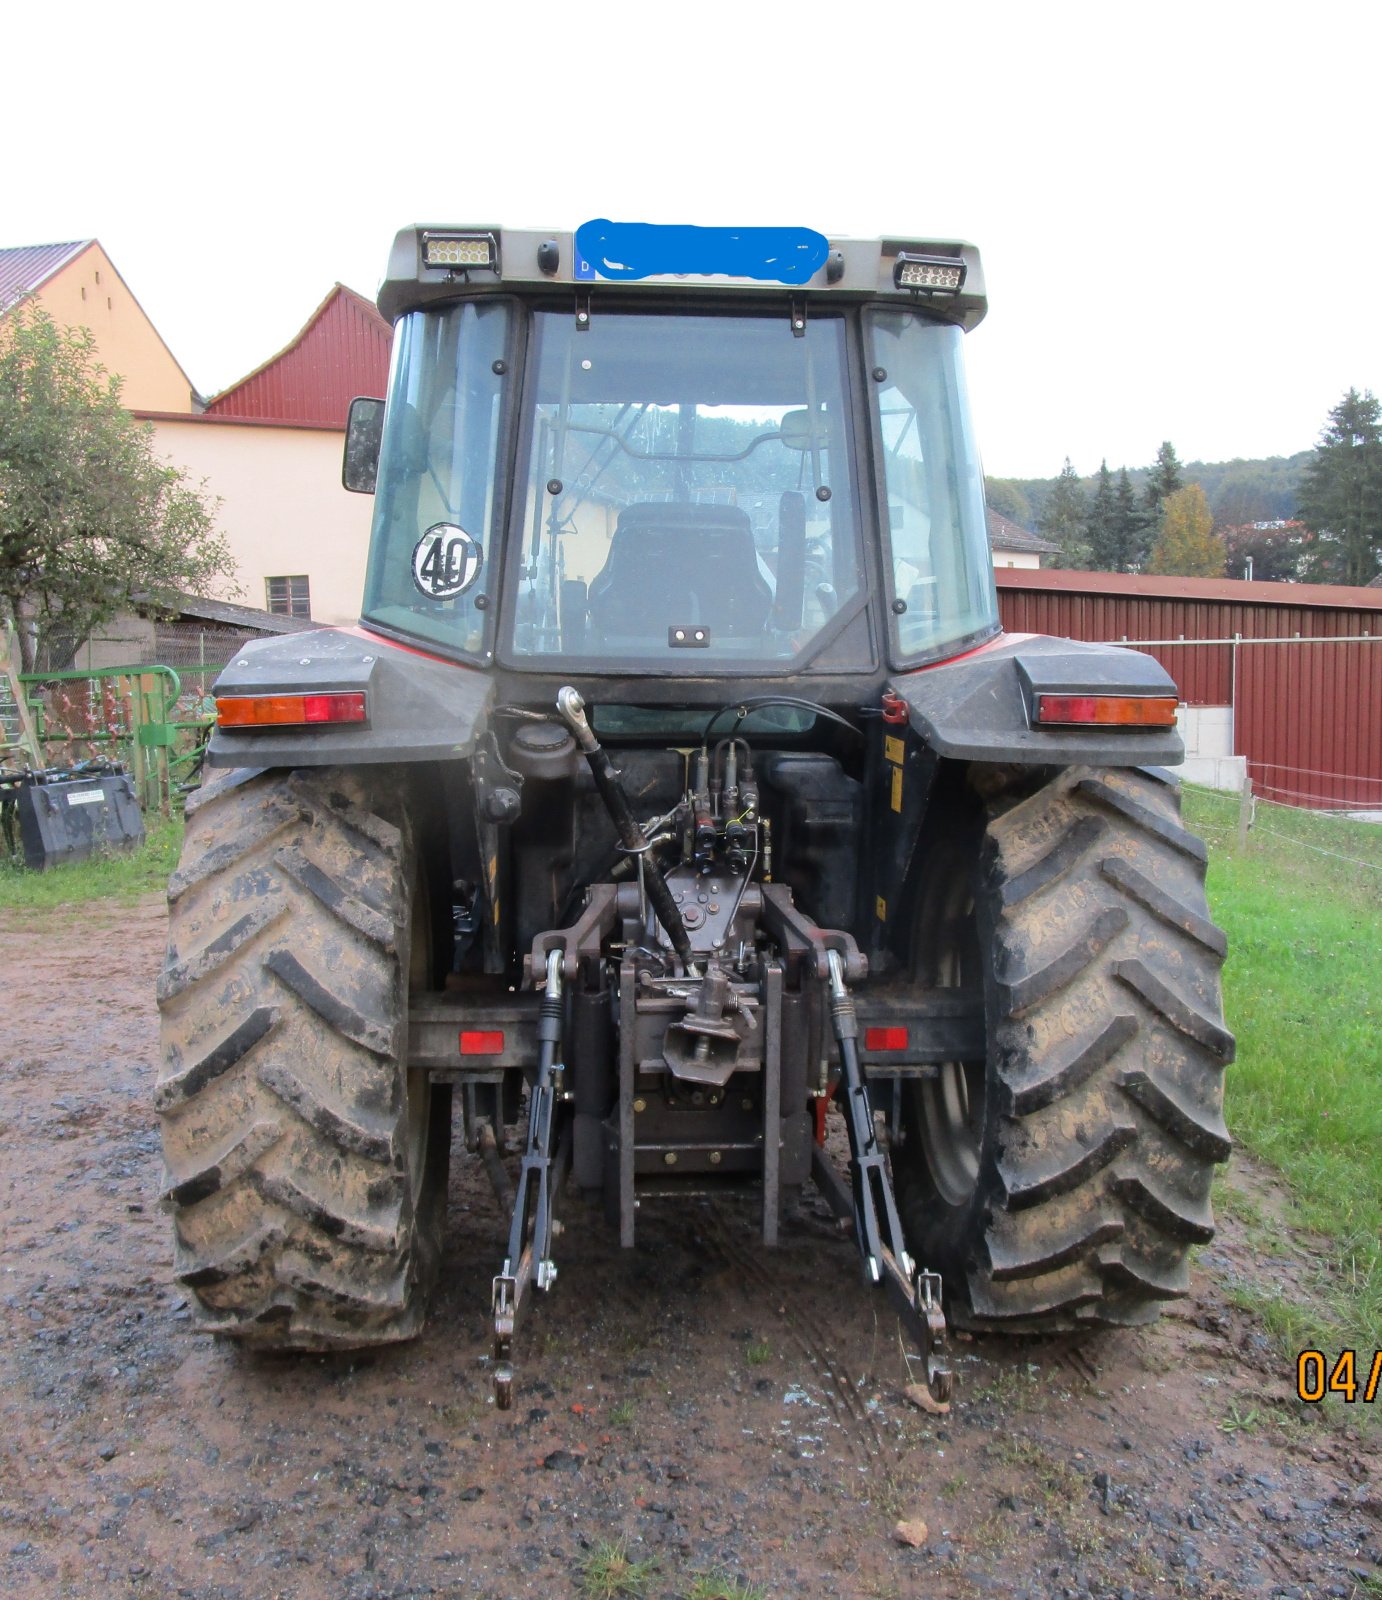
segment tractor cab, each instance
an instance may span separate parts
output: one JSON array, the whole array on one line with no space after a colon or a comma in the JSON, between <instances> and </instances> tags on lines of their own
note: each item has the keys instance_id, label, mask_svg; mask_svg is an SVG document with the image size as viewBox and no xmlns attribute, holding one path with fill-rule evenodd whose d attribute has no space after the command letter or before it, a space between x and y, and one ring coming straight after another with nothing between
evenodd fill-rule
<instances>
[{"instance_id":1,"label":"tractor cab","mask_svg":"<svg viewBox=\"0 0 1382 1600\"><path fill-rule=\"evenodd\" d=\"M968 418L960 339L984 309L975 252L958 243L835 245L800 287L731 275L666 272L591 285L591 267L570 237L415 229L400 234L380 303L398 318L394 372L377 465L377 507L362 619L367 626L461 659L520 673L782 679L795 673L880 675L886 663L939 659L993 635L998 627L978 460ZM898 277L910 258L949 264L914 288ZM703 255L715 230L691 230Z\"/></svg>"}]
</instances>

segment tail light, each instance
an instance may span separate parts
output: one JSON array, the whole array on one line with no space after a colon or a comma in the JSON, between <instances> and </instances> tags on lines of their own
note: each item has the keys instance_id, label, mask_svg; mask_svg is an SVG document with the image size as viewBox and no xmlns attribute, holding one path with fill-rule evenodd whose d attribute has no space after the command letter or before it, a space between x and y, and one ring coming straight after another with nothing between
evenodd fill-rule
<instances>
[{"instance_id":1,"label":"tail light","mask_svg":"<svg viewBox=\"0 0 1382 1600\"><path fill-rule=\"evenodd\" d=\"M1035 697L1035 723L1040 726L1109 726L1171 728L1175 725L1178 700L1171 696L1074 695L1039 693Z\"/></svg>"},{"instance_id":2,"label":"tail light","mask_svg":"<svg viewBox=\"0 0 1382 1600\"><path fill-rule=\"evenodd\" d=\"M335 724L362 724L366 722L366 698L363 692L296 695L263 695L216 697L217 725L222 728L253 728Z\"/></svg>"}]
</instances>

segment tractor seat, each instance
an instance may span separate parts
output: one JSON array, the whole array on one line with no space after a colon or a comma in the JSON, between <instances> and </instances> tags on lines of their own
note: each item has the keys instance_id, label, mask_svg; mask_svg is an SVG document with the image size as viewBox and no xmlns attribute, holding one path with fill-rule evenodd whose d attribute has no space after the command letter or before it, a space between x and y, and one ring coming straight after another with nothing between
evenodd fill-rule
<instances>
[{"instance_id":1,"label":"tractor seat","mask_svg":"<svg viewBox=\"0 0 1382 1600\"><path fill-rule=\"evenodd\" d=\"M708 625L713 636L741 636L762 633L775 600L772 584L758 557L749 517L735 506L687 503L636 503L620 512L605 565L590 583L588 601L591 622L604 636L661 634L670 626L685 623Z\"/></svg>"}]
</instances>

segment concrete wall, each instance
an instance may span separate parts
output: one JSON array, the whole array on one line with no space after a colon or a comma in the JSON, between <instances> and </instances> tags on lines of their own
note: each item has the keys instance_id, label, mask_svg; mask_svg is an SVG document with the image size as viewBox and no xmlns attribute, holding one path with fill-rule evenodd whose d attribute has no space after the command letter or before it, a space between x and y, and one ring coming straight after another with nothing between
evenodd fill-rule
<instances>
[{"instance_id":1,"label":"concrete wall","mask_svg":"<svg viewBox=\"0 0 1382 1600\"><path fill-rule=\"evenodd\" d=\"M340 486L343 432L245 423L203 417L153 422L159 452L222 500L216 518L235 556L240 594L225 586L217 597L267 608L267 577L308 576L313 621L350 624L359 618L374 497L349 493Z\"/></svg>"},{"instance_id":2,"label":"concrete wall","mask_svg":"<svg viewBox=\"0 0 1382 1600\"><path fill-rule=\"evenodd\" d=\"M1231 706L1182 706L1178 710L1178 727L1186 746L1186 759L1178 773L1188 781L1217 789L1237 792L1242 790L1247 777L1245 757L1233 754L1233 711Z\"/></svg>"},{"instance_id":3,"label":"concrete wall","mask_svg":"<svg viewBox=\"0 0 1382 1600\"><path fill-rule=\"evenodd\" d=\"M89 328L94 338L101 365L123 379L121 401L128 409L189 413L193 410L192 385L99 245L93 243L39 289L34 298L60 326Z\"/></svg>"},{"instance_id":4,"label":"concrete wall","mask_svg":"<svg viewBox=\"0 0 1382 1600\"><path fill-rule=\"evenodd\" d=\"M1007 568L1040 569L1040 555L1032 552L1018 552L994 548L991 553L995 568Z\"/></svg>"}]
</instances>

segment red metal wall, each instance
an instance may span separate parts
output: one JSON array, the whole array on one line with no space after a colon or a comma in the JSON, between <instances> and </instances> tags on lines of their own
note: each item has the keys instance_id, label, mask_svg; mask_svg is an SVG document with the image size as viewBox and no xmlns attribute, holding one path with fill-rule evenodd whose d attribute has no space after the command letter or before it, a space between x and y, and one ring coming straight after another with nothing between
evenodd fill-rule
<instances>
[{"instance_id":1,"label":"red metal wall","mask_svg":"<svg viewBox=\"0 0 1382 1600\"><path fill-rule=\"evenodd\" d=\"M1148 649L1175 678L1188 705L1233 705L1236 754L1246 755L1254 788L1269 799L1327 808L1382 808L1382 590L1003 568L997 571L1001 615L1006 629L1101 641L1241 640L1240 644L1171 644ZM1265 643L1269 640L1361 639L1364 643Z\"/></svg>"},{"instance_id":2,"label":"red metal wall","mask_svg":"<svg viewBox=\"0 0 1382 1600\"><path fill-rule=\"evenodd\" d=\"M391 327L368 301L343 286L337 284L292 344L250 375L208 403L207 413L219 417L284 423L344 430L350 400L358 395L385 395L392 337Z\"/></svg>"}]
</instances>

